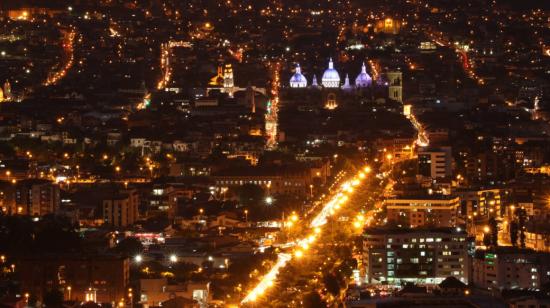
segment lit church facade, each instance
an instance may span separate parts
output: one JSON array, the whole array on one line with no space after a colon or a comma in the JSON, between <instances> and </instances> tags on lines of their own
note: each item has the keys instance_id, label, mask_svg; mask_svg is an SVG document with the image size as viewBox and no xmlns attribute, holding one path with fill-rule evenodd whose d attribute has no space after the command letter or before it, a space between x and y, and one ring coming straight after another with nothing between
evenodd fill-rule
<instances>
[{"instance_id":1,"label":"lit church facade","mask_svg":"<svg viewBox=\"0 0 550 308\"><path fill-rule=\"evenodd\" d=\"M362 64L361 71L356 77L353 86L350 82L347 74L343 85L341 85L341 78L339 73L335 68L333 60L330 58L327 68L322 75L320 86L317 82L317 77L313 74L311 87L316 88L322 87L329 89L335 89L340 88L344 90L350 90L354 88L367 88L372 86L372 77L367 73L365 63ZM291 77L289 82L290 88L304 88L308 87L308 80L302 73L299 64L295 67L295 72Z\"/></svg>"}]
</instances>

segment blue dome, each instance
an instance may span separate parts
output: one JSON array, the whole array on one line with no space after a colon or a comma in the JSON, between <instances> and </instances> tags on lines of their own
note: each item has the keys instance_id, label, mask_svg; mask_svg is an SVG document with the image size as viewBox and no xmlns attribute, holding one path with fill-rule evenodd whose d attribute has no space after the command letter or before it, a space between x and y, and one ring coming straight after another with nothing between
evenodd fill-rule
<instances>
[{"instance_id":1,"label":"blue dome","mask_svg":"<svg viewBox=\"0 0 550 308\"><path fill-rule=\"evenodd\" d=\"M299 64L296 66L295 73L291 78L290 81L290 87L295 88L302 88L307 87L307 81L306 77L302 74L301 73L301 69L299 65Z\"/></svg>"},{"instance_id":2,"label":"blue dome","mask_svg":"<svg viewBox=\"0 0 550 308\"><path fill-rule=\"evenodd\" d=\"M364 63L363 62L361 72L356 78L355 83L356 87L369 87L372 83L372 79L370 75L366 72L366 67Z\"/></svg>"},{"instance_id":3,"label":"blue dome","mask_svg":"<svg viewBox=\"0 0 550 308\"><path fill-rule=\"evenodd\" d=\"M330 58L328 67L324 72L322 78L322 85L325 87L331 88L335 88L339 87L340 83L340 78L339 74L334 68L333 62Z\"/></svg>"}]
</instances>

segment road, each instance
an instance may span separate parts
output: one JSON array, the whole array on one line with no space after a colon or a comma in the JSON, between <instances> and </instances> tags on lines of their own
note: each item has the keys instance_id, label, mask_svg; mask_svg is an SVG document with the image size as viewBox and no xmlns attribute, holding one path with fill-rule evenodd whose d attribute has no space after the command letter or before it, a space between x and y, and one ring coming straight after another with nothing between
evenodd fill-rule
<instances>
[{"instance_id":1,"label":"road","mask_svg":"<svg viewBox=\"0 0 550 308\"><path fill-rule=\"evenodd\" d=\"M277 146L278 124L279 94L281 79L280 81L281 63L279 62L269 63L269 67L272 72L272 80L270 93L271 95L271 99L268 103L268 106L265 117L265 127L267 138L266 144L266 148L271 149Z\"/></svg>"},{"instance_id":2,"label":"road","mask_svg":"<svg viewBox=\"0 0 550 308\"><path fill-rule=\"evenodd\" d=\"M414 127L417 131L417 137L416 144L421 147L427 147L429 144L429 139L427 134L421 123L418 121L415 115L411 113L412 114L408 115L408 119L410 120Z\"/></svg>"},{"instance_id":3,"label":"road","mask_svg":"<svg viewBox=\"0 0 550 308\"><path fill-rule=\"evenodd\" d=\"M62 30L64 36L63 39L63 48L64 54L62 62L59 68L51 72L48 77L44 83L45 86L55 85L68 74L66 73L70 70L74 63L74 51L75 39L77 35L76 30L72 29L70 30Z\"/></svg>"},{"instance_id":4,"label":"road","mask_svg":"<svg viewBox=\"0 0 550 308\"><path fill-rule=\"evenodd\" d=\"M303 235L300 239L286 243L289 251L279 253L277 262L270 270L250 292L246 296L241 302L241 304L253 303L271 287L273 286L279 272L286 264L294 258L298 259L302 258L307 254L309 249L314 242L319 239L321 233L327 222L327 218L334 215L344 207L348 202L350 197L358 186L364 181L371 172L370 166L365 166L352 177L342 184L323 204L316 215L311 219L307 233Z\"/></svg>"}]
</instances>

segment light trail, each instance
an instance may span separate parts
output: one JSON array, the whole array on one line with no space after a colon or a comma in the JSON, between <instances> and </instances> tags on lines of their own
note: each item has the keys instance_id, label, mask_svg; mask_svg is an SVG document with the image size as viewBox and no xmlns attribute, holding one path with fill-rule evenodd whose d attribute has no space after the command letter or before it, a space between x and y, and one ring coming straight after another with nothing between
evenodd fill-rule
<instances>
[{"instance_id":1,"label":"light trail","mask_svg":"<svg viewBox=\"0 0 550 308\"><path fill-rule=\"evenodd\" d=\"M376 62L372 60L368 60L368 63L371 69L372 79L374 81L379 79L379 66L378 62Z\"/></svg>"},{"instance_id":2,"label":"light trail","mask_svg":"<svg viewBox=\"0 0 550 308\"><path fill-rule=\"evenodd\" d=\"M47 79L44 83L45 86L49 86L58 83L61 79L65 77L68 71L73 66L74 60L74 40L76 36L75 30L68 31L70 32L65 32L63 42L63 50L65 51L67 60L65 64L57 71L49 75Z\"/></svg>"},{"instance_id":3,"label":"light trail","mask_svg":"<svg viewBox=\"0 0 550 308\"><path fill-rule=\"evenodd\" d=\"M416 144L421 147L427 147L429 144L429 139L427 134L425 130L417 119L414 114L411 113L411 114L407 116L417 131L417 137Z\"/></svg>"},{"instance_id":4,"label":"light trail","mask_svg":"<svg viewBox=\"0 0 550 308\"><path fill-rule=\"evenodd\" d=\"M271 92L272 99L268 102L268 106L267 111L265 117L265 128L267 137L266 148L273 148L277 145L278 125L279 92L280 86L280 72L281 66L280 62L275 62L277 63L272 64L273 75L273 79L272 83Z\"/></svg>"},{"instance_id":5,"label":"light trail","mask_svg":"<svg viewBox=\"0 0 550 308\"><path fill-rule=\"evenodd\" d=\"M453 48L455 52L461 57L461 65L463 69L468 76L470 78L476 81L480 85L484 85L485 81L480 77L479 77L475 71L475 62L468 57L468 50L461 46L456 43L454 45L445 38L438 36L430 31L426 31L427 35L431 39L439 46L444 47Z\"/></svg>"},{"instance_id":6,"label":"light trail","mask_svg":"<svg viewBox=\"0 0 550 308\"><path fill-rule=\"evenodd\" d=\"M179 47L189 48L193 46L190 42L182 41L169 41L169 42L161 44L161 55L160 62L162 74L162 78L157 85L157 89L160 90L166 88L171 79L173 68L172 70L170 57L171 57L172 48Z\"/></svg>"},{"instance_id":7,"label":"light trail","mask_svg":"<svg viewBox=\"0 0 550 308\"><path fill-rule=\"evenodd\" d=\"M327 223L327 218L335 214L349 199L354 190L367 176L371 171L371 167L367 166L360 171L350 180L342 184L337 192L324 205L318 214L311 220L310 227L314 232L296 241L289 242L285 244L289 247L294 247L293 254L283 253L278 253L278 260L272 268L248 294L240 303L243 304L256 301L258 297L264 294L268 288L272 287L279 272L293 257L298 259L303 257L309 248L315 241L321 232L321 228Z\"/></svg>"},{"instance_id":8,"label":"light trail","mask_svg":"<svg viewBox=\"0 0 550 308\"><path fill-rule=\"evenodd\" d=\"M277 261L271 270L267 273L256 287L243 299L242 303L250 302L256 300L258 296L263 295L264 291L273 285L273 282L277 276L280 269L284 267L287 263L287 262L291 260L291 255L286 253L279 253Z\"/></svg>"}]
</instances>

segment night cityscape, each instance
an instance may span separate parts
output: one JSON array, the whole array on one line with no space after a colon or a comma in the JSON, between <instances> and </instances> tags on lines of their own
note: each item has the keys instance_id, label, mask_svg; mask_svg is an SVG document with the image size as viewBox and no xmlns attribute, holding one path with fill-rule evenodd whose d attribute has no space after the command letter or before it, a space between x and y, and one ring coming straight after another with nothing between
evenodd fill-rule
<instances>
[{"instance_id":1,"label":"night cityscape","mask_svg":"<svg viewBox=\"0 0 550 308\"><path fill-rule=\"evenodd\" d=\"M47 307L59 308L320 307L550 308L550 1L533 0L0 0L0 308Z\"/></svg>"}]
</instances>

